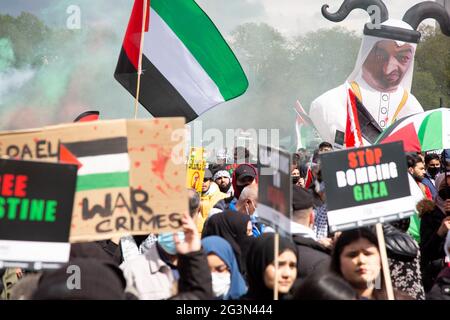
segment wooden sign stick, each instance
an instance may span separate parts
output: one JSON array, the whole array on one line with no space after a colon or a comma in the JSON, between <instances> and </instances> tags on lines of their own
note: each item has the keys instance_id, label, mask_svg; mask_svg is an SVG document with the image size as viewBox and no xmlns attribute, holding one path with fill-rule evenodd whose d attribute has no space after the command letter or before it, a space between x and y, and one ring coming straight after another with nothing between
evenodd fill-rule
<instances>
[{"instance_id":1,"label":"wooden sign stick","mask_svg":"<svg viewBox=\"0 0 450 320\"><path fill-rule=\"evenodd\" d=\"M142 24L141 35L139 52L138 69L137 87L136 92L135 102L134 115L134 119L137 119L138 106L139 102L140 84L141 80L142 68L142 55L144 43L144 36L146 21L148 0L144 0L143 3L144 8L143 9L143 15Z\"/></svg>"},{"instance_id":2,"label":"wooden sign stick","mask_svg":"<svg viewBox=\"0 0 450 320\"><path fill-rule=\"evenodd\" d=\"M376 230L379 246L380 256L381 254L382 269L385 282L386 290L388 298L388 300L395 300L393 290L392 283L390 275L390 271L388 261L386 248L383 229L381 223L377 223L376 226Z\"/></svg>"},{"instance_id":3,"label":"wooden sign stick","mask_svg":"<svg viewBox=\"0 0 450 320\"><path fill-rule=\"evenodd\" d=\"M278 300L278 271L279 273L278 266L279 244L279 235L278 230L276 230L274 238L274 264L275 268L274 273L274 277L275 281L274 282L274 291L273 289L274 296L274 300Z\"/></svg>"}]
</instances>

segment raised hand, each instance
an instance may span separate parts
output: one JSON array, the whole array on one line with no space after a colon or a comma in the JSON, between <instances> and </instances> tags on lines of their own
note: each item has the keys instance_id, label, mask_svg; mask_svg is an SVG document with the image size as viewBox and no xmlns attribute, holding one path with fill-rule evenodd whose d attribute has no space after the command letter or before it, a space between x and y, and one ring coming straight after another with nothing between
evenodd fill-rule
<instances>
[{"instance_id":1,"label":"raised hand","mask_svg":"<svg viewBox=\"0 0 450 320\"><path fill-rule=\"evenodd\" d=\"M183 214L182 220L182 225L185 236L184 243L180 240L177 233L174 233L173 235L176 249L178 254L187 254L193 252L199 251L201 248L201 243L200 236L194 221L187 212Z\"/></svg>"}]
</instances>

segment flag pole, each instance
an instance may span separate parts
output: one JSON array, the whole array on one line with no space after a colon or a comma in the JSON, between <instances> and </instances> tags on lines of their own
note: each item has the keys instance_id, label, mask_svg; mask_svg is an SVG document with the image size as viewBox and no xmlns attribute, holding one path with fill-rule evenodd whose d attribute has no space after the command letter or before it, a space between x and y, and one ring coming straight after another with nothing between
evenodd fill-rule
<instances>
[{"instance_id":1,"label":"flag pole","mask_svg":"<svg viewBox=\"0 0 450 320\"><path fill-rule=\"evenodd\" d=\"M278 228L276 227L274 238L274 268L275 266L274 275L274 280L275 278L273 292L274 300L278 300L279 295L278 294L278 286L279 288L278 281L278 276L279 270L278 265L279 245L279 237Z\"/></svg>"},{"instance_id":2,"label":"flag pole","mask_svg":"<svg viewBox=\"0 0 450 320\"><path fill-rule=\"evenodd\" d=\"M139 102L140 84L141 77L142 71L142 55L144 43L144 35L146 22L147 12L147 8L148 0L143 0L143 7L144 5L143 12L142 24L141 35L139 51L138 70L137 86L136 93L134 111L134 119L137 119L138 106Z\"/></svg>"},{"instance_id":3,"label":"flag pole","mask_svg":"<svg viewBox=\"0 0 450 320\"><path fill-rule=\"evenodd\" d=\"M390 270L388 260L386 248L383 228L381 223L377 223L376 226L376 232L378 240L379 246L380 256L381 254L382 270L383 274L385 283L387 296L388 300L395 300L391 278L390 274Z\"/></svg>"}]
</instances>

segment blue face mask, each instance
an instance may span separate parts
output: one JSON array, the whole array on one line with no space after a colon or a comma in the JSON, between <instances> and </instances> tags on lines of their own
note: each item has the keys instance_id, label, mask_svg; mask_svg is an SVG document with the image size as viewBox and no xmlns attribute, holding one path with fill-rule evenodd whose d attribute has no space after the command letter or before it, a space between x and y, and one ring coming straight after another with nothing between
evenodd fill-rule
<instances>
[{"instance_id":1,"label":"blue face mask","mask_svg":"<svg viewBox=\"0 0 450 320\"><path fill-rule=\"evenodd\" d=\"M163 248L164 251L171 255L176 255L176 250L175 243L173 239L173 234L172 232L168 232L166 233L162 233L158 235L158 241L159 245ZM180 231L177 234L181 242L184 242L185 236L184 237L184 232Z\"/></svg>"}]
</instances>

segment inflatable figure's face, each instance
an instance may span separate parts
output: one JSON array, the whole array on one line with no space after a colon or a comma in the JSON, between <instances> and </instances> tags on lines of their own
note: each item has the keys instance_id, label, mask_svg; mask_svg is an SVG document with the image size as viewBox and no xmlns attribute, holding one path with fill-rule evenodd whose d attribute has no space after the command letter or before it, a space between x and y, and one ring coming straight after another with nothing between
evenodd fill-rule
<instances>
[{"instance_id":1,"label":"inflatable figure's face","mask_svg":"<svg viewBox=\"0 0 450 320\"><path fill-rule=\"evenodd\" d=\"M363 65L363 71L362 75L364 79L370 86L379 91L394 91L400 83L411 65L414 57L414 49L410 44L406 44L399 46L395 40L381 40L375 44Z\"/></svg>"}]
</instances>

